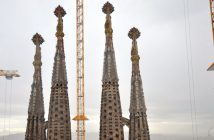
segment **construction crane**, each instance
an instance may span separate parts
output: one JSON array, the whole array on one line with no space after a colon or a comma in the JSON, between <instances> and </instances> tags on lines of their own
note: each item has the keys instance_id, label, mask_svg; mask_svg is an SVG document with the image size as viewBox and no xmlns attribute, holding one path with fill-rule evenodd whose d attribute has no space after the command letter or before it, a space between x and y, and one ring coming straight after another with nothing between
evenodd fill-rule
<instances>
[{"instance_id":1,"label":"construction crane","mask_svg":"<svg viewBox=\"0 0 214 140\"><path fill-rule=\"evenodd\" d=\"M211 21L212 29L213 39L213 43L214 41L214 0L210 0L210 9ZM209 67L207 70L210 71L214 71L214 61Z\"/></svg>"},{"instance_id":2,"label":"construction crane","mask_svg":"<svg viewBox=\"0 0 214 140\"><path fill-rule=\"evenodd\" d=\"M77 109L77 113L73 120L77 121L77 128L76 133L77 131L77 140L85 140L85 122L87 119L87 117L85 115L85 109L84 90L84 1L82 0L76 0L76 87Z\"/></svg>"},{"instance_id":3,"label":"construction crane","mask_svg":"<svg viewBox=\"0 0 214 140\"><path fill-rule=\"evenodd\" d=\"M20 77L20 75L19 75L17 70L0 70L0 76L4 76L7 80L12 80L14 76L15 77Z\"/></svg>"}]
</instances>

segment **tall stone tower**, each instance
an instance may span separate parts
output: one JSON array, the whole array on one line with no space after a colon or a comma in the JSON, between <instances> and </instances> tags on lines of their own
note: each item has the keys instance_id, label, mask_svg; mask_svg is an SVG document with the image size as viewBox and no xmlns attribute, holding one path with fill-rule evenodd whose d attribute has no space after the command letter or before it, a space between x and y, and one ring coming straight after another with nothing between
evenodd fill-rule
<instances>
[{"instance_id":1,"label":"tall stone tower","mask_svg":"<svg viewBox=\"0 0 214 140\"><path fill-rule=\"evenodd\" d=\"M113 32L112 27L111 18L110 14L114 11L114 7L108 2L103 6L102 10L106 15L105 30L106 40L104 56L103 76L102 81L102 91L101 104L100 125L100 140L123 140L124 136L123 129L121 121L122 116L122 112L120 100L118 78L116 65L115 56L112 37Z\"/></svg>"},{"instance_id":2,"label":"tall stone tower","mask_svg":"<svg viewBox=\"0 0 214 140\"><path fill-rule=\"evenodd\" d=\"M57 39L56 51L54 61L51 90L50 101L49 109L48 124L48 132L47 137L48 135L48 140L71 140L71 128L70 119L69 102L68 95L67 78L64 48L63 39L64 35L63 30L63 20L62 18L66 13L62 7L58 6L55 10L55 14L58 18L58 22L56 35Z\"/></svg>"},{"instance_id":3,"label":"tall stone tower","mask_svg":"<svg viewBox=\"0 0 214 140\"><path fill-rule=\"evenodd\" d=\"M130 110L129 108L130 113L129 132L129 140L150 140L150 136L149 131L147 120L146 109L145 103L143 90L142 83L139 66L139 60L140 58L138 52L137 41L135 40L140 37L140 33L137 28L133 28L129 31L128 35L132 40L132 46L131 55L132 67L131 86L131 97Z\"/></svg>"},{"instance_id":4,"label":"tall stone tower","mask_svg":"<svg viewBox=\"0 0 214 140\"><path fill-rule=\"evenodd\" d=\"M44 41L42 37L38 33L34 35L32 39L33 42L36 46L36 53L35 53L33 65L34 65L34 70L33 82L31 88L32 88L31 93L29 105L28 112L27 126L25 136L25 140L46 140L45 133L45 127L44 110L43 91L42 86L41 67L42 64L41 59L41 50L40 46Z\"/></svg>"}]
</instances>

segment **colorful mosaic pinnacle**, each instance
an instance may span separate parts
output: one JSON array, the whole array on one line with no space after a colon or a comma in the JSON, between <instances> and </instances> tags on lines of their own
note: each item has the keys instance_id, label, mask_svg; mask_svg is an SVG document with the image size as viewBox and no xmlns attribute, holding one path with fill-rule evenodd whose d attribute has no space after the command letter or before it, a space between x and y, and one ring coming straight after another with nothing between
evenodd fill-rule
<instances>
[{"instance_id":1,"label":"colorful mosaic pinnacle","mask_svg":"<svg viewBox=\"0 0 214 140\"><path fill-rule=\"evenodd\" d=\"M41 45L44 41L44 40L40 34L37 33L33 36L32 40L35 45Z\"/></svg>"},{"instance_id":2,"label":"colorful mosaic pinnacle","mask_svg":"<svg viewBox=\"0 0 214 140\"><path fill-rule=\"evenodd\" d=\"M54 13L58 18L63 17L67 14L66 13L64 9L59 5L55 10Z\"/></svg>"},{"instance_id":3,"label":"colorful mosaic pinnacle","mask_svg":"<svg viewBox=\"0 0 214 140\"><path fill-rule=\"evenodd\" d=\"M63 28L63 21L62 16L63 18L66 14L65 10L60 6L59 6L55 9L54 13L56 16L57 18L58 16L58 21L57 28L56 37L59 39L63 39L64 35Z\"/></svg>"},{"instance_id":4,"label":"colorful mosaic pinnacle","mask_svg":"<svg viewBox=\"0 0 214 140\"><path fill-rule=\"evenodd\" d=\"M108 2L106 3L105 3L102 9L103 11L106 15L105 30L106 38L112 39L112 36L113 32L111 18L110 14L114 11L114 7ZM110 44L109 46L111 46Z\"/></svg>"},{"instance_id":5,"label":"colorful mosaic pinnacle","mask_svg":"<svg viewBox=\"0 0 214 140\"><path fill-rule=\"evenodd\" d=\"M114 8L112 4L108 2L106 3L105 3L102 9L102 11L106 14L111 14L114 10Z\"/></svg>"},{"instance_id":6,"label":"colorful mosaic pinnacle","mask_svg":"<svg viewBox=\"0 0 214 140\"><path fill-rule=\"evenodd\" d=\"M140 37L140 33L138 29L134 27L131 29L130 30L128 34L129 38L133 40L138 39Z\"/></svg>"}]
</instances>

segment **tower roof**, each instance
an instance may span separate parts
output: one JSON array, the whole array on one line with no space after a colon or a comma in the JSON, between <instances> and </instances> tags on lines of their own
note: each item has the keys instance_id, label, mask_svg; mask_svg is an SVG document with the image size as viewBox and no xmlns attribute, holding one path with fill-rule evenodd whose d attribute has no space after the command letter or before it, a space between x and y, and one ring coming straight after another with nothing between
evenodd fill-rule
<instances>
[{"instance_id":1,"label":"tower roof","mask_svg":"<svg viewBox=\"0 0 214 140\"><path fill-rule=\"evenodd\" d=\"M100 119L100 135L99 133L100 140L122 140L124 139L124 135L122 123L122 112L120 100L119 88L117 70L116 64L115 55L113 44L113 32L111 20L111 16L110 15L114 10L113 6L108 2L103 6L102 11L106 14L105 31L106 39L104 57L103 71L102 88L101 106Z\"/></svg>"},{"instance_id":2,"label":"tower roof","mask_svg":"<svg viewBox=\"0 0 214 140\"><path fill-rule=\"evenodd\" d=\"M34 61L33 64L35 69L33 79L31 95L30 99L29 108L28 112L31 114L38 115L44 115L44 105L43 98L42 87L41 70L41 64L42 66L41 57L41 52L40 43L41 45L44 41L41 35L37 33L33 36L32 42L36 45L36 52L34 57Z\"/></svg>"},{"instance_id":3,"label":"tower roof","mask_svg":"<svg viewBox=\"0 0 214 140\"><path fill-rule=\"evenodd\" d=\"M49 140L56 140L54 139L61 140L71 140L71 132L70 115L69 102L68 91L67 82L66 65L65 60L64 45L63 36L64 38L63 27L63 21L62 17L66 14L65 13L64 9L60 6L58 6L55 11L54 13L58 18L57 30L56 35L57 39L56 50L54 59L54 63L52 77L51 93L50 98L50 102L48 119L47 132L47 136Z\"/></svg>"},{"instance_id":4,"label":"tower roof","mask_svg":"<svg viewBox=\"0 0 214 140\"><path fill-rule=\"evenodd\" d=\"M131 55L132 65L132 70L131 87L131 95L130 112L133 112L142 111L146 108L145 105L144 96L141 77L140 73L139 62L140 57L138 53L138 48L136 39L140 37L140 33L138 29L134 27L128 33L129 38L133 40L132 43Z\"/></svg>"},{"instance_id":5,"label":"tower roof","mask_svg":"<svg viewBox=\"0 0 214 140\"><path fill-rule=\"evenodd\" d=\"M62 17L64 16L66 12L64 10L61 6L58 6L55 10L54 14L58 17L57 31L56 34L57 40L56 51L54 61L54 65L52 79L52 84L57 83L67 83L67 78L65 62L64 44L63 37L64 37L63 26L63 21Z\"/></svg>"},{"instance_id":6,"label":"tower roof","mask_svg":"<svg viewBox=\"0 0 214 140\"><path fill-rule=\"evenodd\" d=\"M149 128L148 125L146 112L146 108L143 90L142 81L140 73L139 62L140 56L139 58L137 43L136 39L140 37L140 33L138 29L134 27L129 31L128 35L132 40L132 48L131 53L132 67L131 86L131 91L130 106L129 110L130 114L130 119L129 134L129 138L130 140L141 139L150 140Z\"/></svg>"},{"instance_id":7,"label":"tower roof","mask_svg":"<svg viewBox=\"0 0 214 140\"><path fill-rule=\"evenodd\" d=\"M32 40L33 42L36 46L36 51L33 64L35 69L33 78L33 82L31 88L30 103L29 101L28 113L27 126L25 136L25 140L34 140L32 139L41 140L45 140L46 138L45 131L44 126L45 128L44 109L44 105L42 87L41 66L42 65L41 58L41 52L40 43L41 45L44 41L42 37L42 36L37 33L33 36Z\"/></svg>"},{"instance_id":8,"label":"tower roof","mask_svg":"<svg viewBox=\"0 0 214 140\"><path fill-rule=\"evenodd\" d=\"M107 14L106 18L105 27L106 40L104 56L103 76L103 80L101 81L105 82L114 81L118 81L118 78L116 65L115 54L113 45L113 41L112 37L113 31L112 27L111 16L109 14L113 12L114 10L113 6L108 2L104 4L103 9L102 7L103 12Z\"/></svg>"}]
</instances>

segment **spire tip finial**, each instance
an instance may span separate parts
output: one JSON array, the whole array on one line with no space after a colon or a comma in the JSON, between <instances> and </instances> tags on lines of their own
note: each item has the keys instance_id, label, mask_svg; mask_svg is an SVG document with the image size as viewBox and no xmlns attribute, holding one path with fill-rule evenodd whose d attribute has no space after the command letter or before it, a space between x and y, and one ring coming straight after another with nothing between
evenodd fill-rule
<instances>
[{"instance_id":1,"label":"spire tip finial","mask_svg":"<svg viewBox=\"0 0 214 140\"><path fill-rule=\"evenodd\" d=\"M64 17L66 14L65 10L63 9L64 8L59 5L55 10L54 13L58 18L60 17Z\"/></svg>"},{"instance_id":2,"label":"spire tip finial","mask_svg":"<svg viewBox=\"0 0 214 140\"><path fill-rule=\"evenodd\" d=\"M111 14L114 10L114 8L112 4L108 2L106 2L103 7L102 10L105 14Z\"/></svg>"},{"instance_id":3,"label":"spire tip finial","mask_svg":"<svg viewBox=\"0 0 214 140\"><path fill-rule=\"evenodd\" d=\"M44 41L44 40L40 34L37 33L33 36L32 40L35 45L41 45Z\"/></svg>"},{"instance_id":4,"label":"spire tip finial","mask_svg":"<svg viewBox=\"0 0 214 140\"><path fill-rule=\"evenodd\" d=\"M136 39L138 39L140 37L140 33L141 34L137 28L133 27L134 28L131 28L128 34L129 38L133 40Z\"/></svg>"},{"instance_id":5,"label":"spire tip finial","mask_svg":"<svg viewBox=\"0 0 214 140\"><path fill-rule=\"evenodd\" d=\"M55 34L57 38L61 38L61 40L64 36L63 29L63 21L62 17L64 17L66 13L64 9L59 5L55 10L54 13L58 18L57 30L56 34Z\"/></svg>"}]
</instances>

